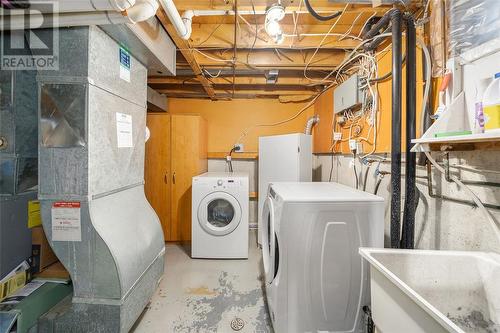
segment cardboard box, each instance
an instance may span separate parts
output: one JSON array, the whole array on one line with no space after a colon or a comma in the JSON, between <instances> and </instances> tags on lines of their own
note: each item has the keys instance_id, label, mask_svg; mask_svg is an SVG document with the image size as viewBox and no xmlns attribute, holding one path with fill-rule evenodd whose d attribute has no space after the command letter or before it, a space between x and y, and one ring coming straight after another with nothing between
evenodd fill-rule
<instances>
[{"instance_id":1,"label":"cardboard box","mask_svg":"<svg viewBox=\"0 0 500 333\"><path fill-rule=\"evenodd\" d=\"M69 273L62 264L62 263L58 261L58 262L55 263L46 268L43 272L36 274L36 278L48 279L69 280L70 280L70 275Z\"/></svg>"},{"instance_id":2,"label":"cardboard box","mask_svg":"<svg viewBox=\"0 0 500 333\"><path fill-rule=\"evenodd\" d=\"M58 260L51 248L46 237L42 226L38 226L33 228L32 229L32 254L33 258L32 267L32 272L37 273L42 271L49 266L54 263L58 261Z\"/></svg>"}]
</instances>

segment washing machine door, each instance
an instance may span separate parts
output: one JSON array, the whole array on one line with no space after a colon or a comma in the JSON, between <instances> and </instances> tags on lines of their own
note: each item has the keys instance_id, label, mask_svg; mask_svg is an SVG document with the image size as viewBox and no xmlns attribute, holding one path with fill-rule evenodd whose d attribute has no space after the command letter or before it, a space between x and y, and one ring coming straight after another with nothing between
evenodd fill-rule
<instances>
[{"instance_id":1,"label":"washing machine door","mask_svg":"<svg viewBox=\"0 0 500 333\"><path fill-rule=\"evenodd\" d=\"M241 220L242 214L241 206L235 197L225 192L214 192L209 194L201 200L198 209L198 221L202 228L208 233L212 235L221 236L229 234L237 228Z\"/></svg>"},{"instance_id":2,"label":"washing machine door","mask_svg":"<svg viewBox=\"0 0 500 333\"><path fill-rule=\"evenodd\" d=\"M262 234L262 246L263 262L266 281L267 283L271 283L273 281L275 274L275 238L275 224L274 205L272 200L269 196L264 203L262 219L263 223Z\"/></svg>"}]
</instances>

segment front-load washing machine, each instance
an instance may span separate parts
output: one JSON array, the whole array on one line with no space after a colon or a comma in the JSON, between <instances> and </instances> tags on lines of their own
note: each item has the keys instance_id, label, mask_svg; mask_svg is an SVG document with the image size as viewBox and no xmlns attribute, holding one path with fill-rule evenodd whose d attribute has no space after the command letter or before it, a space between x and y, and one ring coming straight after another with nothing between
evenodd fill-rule
<instances>
[{"instance_id":1,"label":"front-load washing machine","mask_svg":"<svg viewBox=\"0 0 500 333\"><path fill-rule=\"evenodd\" d=\"M263 211L263 258L267 299L273 326L276 333L315 332L363 332L363 306L369 304L370 298L367 272L369 268L358 253L359 247L384 247L384 202L383 198L342 185L334 183L273 183L269 187Z\"/></svg>"},{"instance_id":2,"label":"front-load washing machine","mask_svg":"<svg viewBox=\"0 0 500 333\"><path fill-rule=\"evenodd\" d=\"M248 223L249 213L249 182L248 175L244 173L221 173L209 172L192 178L192 258L208 258L227 259L248 258L248 239L249 227Z\"/></svg>"}]
</instances>

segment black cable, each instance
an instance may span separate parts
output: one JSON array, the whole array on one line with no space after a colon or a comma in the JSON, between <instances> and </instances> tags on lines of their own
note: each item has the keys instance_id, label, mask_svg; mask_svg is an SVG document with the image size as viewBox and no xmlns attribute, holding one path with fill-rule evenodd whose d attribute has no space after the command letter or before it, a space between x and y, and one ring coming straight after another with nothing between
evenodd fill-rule
<instances>
[{"instance_id":1,"label":"black cable","mask_svg":"<svg viewBox=\"0 0 500 333\"><path fill-rule=\"evenodd\" d=\"M308 11L312 16L321 21L327 21L335 18L341 15L342 11L341 13L340 11L328 16L322 16L317 13L312 7L309 2L309 0L304 0L306 6Z\"/></svg>"}]
</instances>

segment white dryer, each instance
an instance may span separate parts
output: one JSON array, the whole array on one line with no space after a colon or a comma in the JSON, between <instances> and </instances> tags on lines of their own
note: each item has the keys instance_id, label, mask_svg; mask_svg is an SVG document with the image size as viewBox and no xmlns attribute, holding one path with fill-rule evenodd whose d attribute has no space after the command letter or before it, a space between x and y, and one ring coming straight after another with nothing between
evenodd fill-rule
<instances>
[{"instance_id":1,"label":"white dryer","mask_svg":"<svg viewBox=\"0 0 500 333\"><path fill-rule=\"evenodd\" d=\"M384 202L382 198L335 183L274 183L270 185L263 211L263 258L267 299L273 326L276 333L320 332L363 332L362 316L362 307L369 304L370 298L367 272L369 268L358 253L358 247L384 247Z\"/></svg>"},{"instance_id":2,"label":"white dryer","mask_svg":"<svg viewBox=\"0 0 500 333\"><path fill-rule=\"evenodd\" d=\"M192 258L214 258L225 259L248 258L248 229L249 207L249 184L248 175L244 173L221 173L209 172L192 178Z\"/></svg>"}]
</instances>

